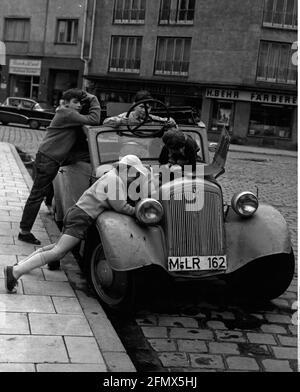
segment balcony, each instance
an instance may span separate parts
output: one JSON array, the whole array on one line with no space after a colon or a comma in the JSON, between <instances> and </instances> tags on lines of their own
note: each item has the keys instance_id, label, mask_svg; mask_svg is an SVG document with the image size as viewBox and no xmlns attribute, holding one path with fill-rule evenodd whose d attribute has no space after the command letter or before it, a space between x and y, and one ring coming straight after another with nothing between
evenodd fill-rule
<instances>
[{"instance_id":1,"label":"balcony","mask_svg":"<svg viewBox=\"0 0 300 392\"><path fill-rule=\"evenodd\" d=\"M180 24L185 25L192 25L194 22L194 9L183 9L179 10L175 9L174 10L168 9L162 9L160 13L160 24L171 25L173 24L176 25Z\"/></svg>"},{"instance_id":2,"label":"balcony","mask_svg":"<svg viewBox=\"0 0 300 392\"><path fill-rule=\"evenodd\" d=\"M284 29L288 29L297 30L297 14L292 12L271 12L265 11L264 14L263 25L264 27L268 27Z\"/></svg>"},{"instance_id":3,"label":"balcony","mask_svg":"<svg viewBox=\"0 0 300 392\"><path fill-rule=\"evenodd\" d=\"M272 67L268 66L270 67L258 67L257 75L256 80L265 82L274 83L287 84L292 85L296 85L297 81L297 69L285 68Z\"/></svg>"},{"instance_id":4,"label":"balcony","mask_svg":"<svg viewBox=\"0 0 300 392\"><path fill-rule=\"evenodd\" d=\"M140 65L141 61L139 60L132 59L128 59L112 58L110 62L109 72L116 72L133 73L138 74L140 71Z\"/></svg>"},{"instance_id":5,"label":"balcony","mask_svg":"<svg viewBox=\"0 0 300 392\"><path fill-rule=\"evenodd\" d=\"M158 61L156 62L155 71L155 75L162 75L181 76L188 76L189 64L189 62L181 61Z\"/></svg>"},{"instance_id":6,"label":"balcony","mask_svg":"<svg viewBox=\"0 0 300 392\"><path fill-rule=\"evenodd\" d=\"M145 20L145 9L116 9L114 13L114 23L117 24L144 24Z\"/></svg>"}]
</instances>

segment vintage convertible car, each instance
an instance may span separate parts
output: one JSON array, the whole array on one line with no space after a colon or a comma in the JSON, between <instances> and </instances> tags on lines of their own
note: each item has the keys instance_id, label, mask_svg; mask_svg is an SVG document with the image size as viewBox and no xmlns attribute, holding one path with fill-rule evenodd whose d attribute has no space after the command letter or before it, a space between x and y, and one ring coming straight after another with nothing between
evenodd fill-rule
<instances>
[{"instance_id":1,"label":"vintage convertible car","mask_svg":"<svg viewBox=\"0 0 300 392\"><path fill-rule=\"evenodd\" d=\"M230 139L225 129L218 146L214 158L210 163L206 128L197 126L180 126L183 132L192 136L199 146L197 170L184 172L168 181L162 181L161 176L157 176L158 198L139 201L136 207L136 219L109 210L101 214L89 232L87 239L82 245L80 251L88 278L99 299L106 305L114 309L122 309L132 307L136 298L135 288L137 279L141 279L141 272L151 266L163 271L174 280L197 280L201 285L201 280L214 277L227 280L238 293L262 300L278 297L287 289L293 277L295 263L286 221L273 206L259 203L257 196L246 190L232 196L232 201L229 206L224 202L221 184L215 180L224 170ZM158 159L162 146L162 126L157 124L146 122L135 127L123 126L117 129L106 126L89 127L85 129L89 144L91 164L80 162L62 168L55 181L55 198L56 220L61 222L67 209L76 202L86 188L105 172L115 162L123 155L133 153L139 156L144 163L153 167L158 164ZM199 208L194 208L194 200L199 200ZM164 108L169 118L168 109ZM172 171L176 174L177 167Z\"/></svg>"},{"instance_id":2,"label":"vintage convertible car","mask_svg":"<svg viewBox=\"0 0 300 392\"><path fill-rule=\"evenodd\" d=\"M25 98L15 97L8 97L0 107L0 122L4 125L11 123L26 125L33 129L38 129L42 126L45 127L49 126L50 123L54 116L54 109L50 109L48 106L45 110L42 105L33 100Z\"/></svg>"}]
</instances>

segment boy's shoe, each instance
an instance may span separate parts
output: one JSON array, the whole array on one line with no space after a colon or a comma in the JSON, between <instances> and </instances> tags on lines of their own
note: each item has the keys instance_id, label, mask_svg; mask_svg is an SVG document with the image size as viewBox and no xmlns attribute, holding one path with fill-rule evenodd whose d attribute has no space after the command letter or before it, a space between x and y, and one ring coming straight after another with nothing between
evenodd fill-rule
<instances>
[{"instance_id":1,"label":"boy's shoe","mask_svg":"<svg viewBox=\"0 0 300 392\"><path fill-rule=\"evenodd\" d=\"M5 286L8 292L12 293L16 293L17 289L16 290L16 286L18 286L18 282L13 275L13 267L11 266L7 266L5 267L4 268L4 272Z\"/></svg>"},{"instance_id":2,"label":"boy's shoe","mask_svg":"<svg viewBox=\"0 0 300 392\"><path fill-rule=\"evenodd\" d=\"M21 241L36 245L41 245L41 242L31 233L27 233L25 234L19 233L18 238Z\"/></svg>"},{"instance_id":3,"label":"boy's shoe","mask_svg":"<svg viewBox=\"0 0 300 392\"><path fill-rule=\"evenodd\" d=\"M48 263L48 269L51 271L59 270L60 268L60 260L56 260L58 261L55 261Z\"/></svg>"}]
</instances>

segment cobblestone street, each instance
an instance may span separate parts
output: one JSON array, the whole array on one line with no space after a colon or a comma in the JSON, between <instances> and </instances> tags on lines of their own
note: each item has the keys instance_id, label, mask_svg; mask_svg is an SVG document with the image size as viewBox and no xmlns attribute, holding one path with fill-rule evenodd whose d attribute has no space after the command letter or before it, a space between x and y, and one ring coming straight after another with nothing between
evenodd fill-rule
<instances>
[{"instance_id":1,"label":"cobblestone street","mask_svg":"<svg viewBox=\"0 0 300 392\"><path fill-rule=\"evenodd\" d=\"M0 142L5 142L10 143L14 145L22 151L25 152L35 158L36 153L40 142L44 136L44 130L35 130L27 128L23 128L15 126L0 126Z\"/></svg>"},{"instance_id":2,"label":"cobblestone street","mask_svg":"<svg viewBox=\"0 0 300 392\"><path fill-rule=\"evenodd\" d=\"M279 371L286 372L297 371L297 331L295 310L297 297L297 269L294 278L288 290L277 299L265 304L239 304L237 300L228 296L226 290L208 283L196 288L182 287L181 293L177 293L178 298L174 299L177 305L176 313L168 314L148 311L142 312L136 319L151 346L156 352L165 369L169 371ZM227 173L219 179L223 187L225 201L230 202L232 196L236 191L249 190L255 193L258 186L260 201L273 205L282 213L288 223L292 238L294 251L297 259L297 160L293 158L248 153L230 152L227 164ZM252 287L255 291L255 281Z\"/></svg>"},{"instance_id":3,"label":"cobblestone street","mask_svg":"<svg viewBox=\"0 0 300 392\"><path fill-rule=\"evenodd\" d=\"M242 304L228 294L222 285L208 282L199 287L180 287L174 299L175 311L163 313L150 308L144 309L136 315L135 322L140 327L145 340L143 345L135 350L133 355L143 357L145 370L147 363L146 351L152 350L159 364L158 368L168 371L202 372L245 371L276 371L297 372L297 322L296 318L297 282L297 270L293 281L289 288L280 298L264 304ZM247 190L257 193L257 187L260 201L274 206L281 212L289 224L295 254L297 258L297 159L291 157L238 152L230 152L227 164L227 173L218 179L223 187L225 201L230 202L232 196L236 191ZM34 157L39 143L45 132L12 127L0 126L0 142L9 142ZM255 291L255 282L252 283Z\"/></svg>"}]
</instances>

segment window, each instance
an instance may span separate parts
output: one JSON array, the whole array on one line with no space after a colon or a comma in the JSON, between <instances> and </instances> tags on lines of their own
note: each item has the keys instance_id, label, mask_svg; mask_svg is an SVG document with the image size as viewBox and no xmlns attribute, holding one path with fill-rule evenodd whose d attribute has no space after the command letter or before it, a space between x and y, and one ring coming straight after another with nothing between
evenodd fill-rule
<instances>
[{"instance_id":1,"label":"window","mask_svg":"<svg viewBox=\"0 0 300 392\"><path fill-rule=\"evenodd\" d=\"M122 156L129 154L137 155L141 160L146 161L153 160L158 161L163 145L162 138L154 138L151 136L142 138L132 135L128 135L122 132L118 134L114 131L105 131L97 133L97 144L98 154L101 164L116 162ZM192 137L199 147L198 155L199 159L203 160L203 154L202 141L201 137L197 131L192 131L186 132L184 132Z\"/></svg>"},{"instance_id":2,"label":"window","mask_svg":"<svg viewBox=\"0 0 300 392\"><path fill-rule=\"evenodd\" d=\"M112 39L110 60L109 69L110 72L123 72L138 73L140 72L141 54L142 41L142 37L124 36L113 36Z\"/></svg>"},{"instance_id":3,"label":"window","mask_svg":"<svg viewBox=\"0 0 300 392\"><path fill-rule=\"evenodd\" d=\"M275 106L255 104L251 104L251 111L249 129L248 135L250 136L263 137L290 138L291 136L292 114L293 108L286 108Z\"/></svg>"},{"instance_id":4,"label":"window","mask_svg":"<svg viewBox=\"0 0 300 392\"><path fill-rule=\"evenodd\" d=\"M264 81L273 83L296 84L297 74L297 67L292 64L292 51L291 44L287 44L283 43L262 41L260 45L257 74L257 81Z\"/></svg>"},{"instance_id":5,"label":"window","mask_svg":"<svg viewBox=\"0 0 300 392\"><path fill-rule=\"evenodd\" d=\"M11 80L11 91L13 91L15 96L23 97L27 97L36 100L38 99L39 88L40 78L36 76L24 75L12 75ZM21 101L19 99L17 103L15 102L14 107L16 103L18 105L19 105ZM24 105L21 106L24 108Z\"/></svg>"},{"instance_id":6,"label":"window","mask_svg":"<svg viewBox=\"0 0 300 392\"><path fill-rule=\"evenodd\" d=\"M225 126L229 131L231 133L232 133L233 127L234 111L235 105L232 101L227 101L215 100L213 106L212 118L211 123L211 131L221 133Z\"/></svg>"},{"instance_id":7,"label":"window","mask_svg":"<svg viewBox=\"0 0 300 392\"><path fill-rule=\"evenodd\" d=\"M30 19L26 18L27 19L21 18L6 18L5 21L5 26L4 39L5 41L16 42L27 42L29 41L30 29Z\"/></svg>"},{"instance_id":8,"label":"window","mask_svg":"<svg viewBox=\"0 0 300 392\"><path fill-rule=\"evenodd\" d=\"M58 19L57 24L56 43L61 44L75 44L77 43L78 35L78 19Z\"/></svg>"},{"instance_id":9,"label":"window","mask_svg":"<svg viewBox=\"0 0 300 392\"><path fill-rule=\"evenodd\" d=\"M165 38L160 37L158 40L156 57L155 68L155 75L169 75L188 76L191 42L190 38Z\"/></svg>"},{"instance_id":10,"label":"window","mask_svg":"<svg viewBox=\"0 0 300 392\"><path fill-rule=\"evenodd\" d=\"M297 29L297 0L265 0L264 15L263 21L263 25L268 27L283 28L288 28Z\"/></svg>"},{"instance_id":11,"label":"window","mask_svg":"<svg viewBox=\"0 0 300 392\"><path fill-rule=\"evenodd\" d=\"M119 23L140 24L144 23L145 19L145 12L146 0L115 0L114 19L114 23Z\"/></svg>"},{"instance_id":12,"label":"window","mask_svg":"<svg viewBox=\"0 0 300 392\"><path fill-rule=\"evenodd\" d=\"M195 0L161 0L160 19L160 24L193 24L195 7Z\"/></svg>"}]
</instances>

